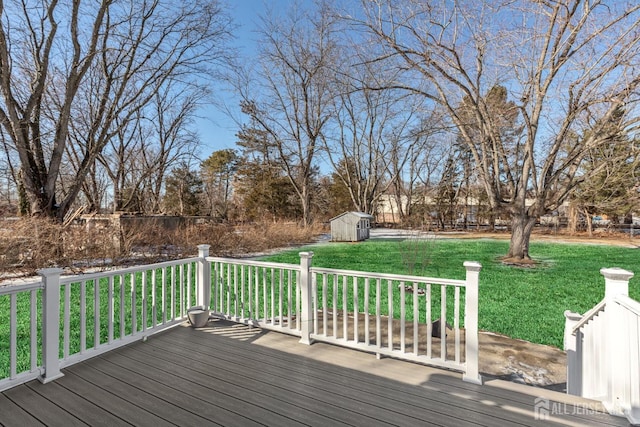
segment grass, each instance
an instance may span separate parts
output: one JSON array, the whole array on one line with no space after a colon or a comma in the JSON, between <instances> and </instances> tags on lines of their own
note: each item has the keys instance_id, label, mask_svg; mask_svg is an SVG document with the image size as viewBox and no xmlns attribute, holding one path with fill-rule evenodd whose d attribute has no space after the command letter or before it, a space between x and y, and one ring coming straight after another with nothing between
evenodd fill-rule
<instances>
[{"instance_id":1,"label":"grass","mask_svg":"<svg viewBox=\"0 0 640 427\"><path fill-rule=\"evenodd\" d=\"M298 251L314 251L313 266L376 272L403 274L415 274L464 280L465 271L462 265L466 260L478 261L484 266L480 274L479 317L479 329L505 334L511 337L562 348L564 328L564 310L583 313L590 309L604 297L604 279L599 270L604 267L620 267L631 271L638 270L638 249L611 246L547 243L531 243L530 251L539 263L535 268L522 268L503 265L498 259L507 252L508 242L487 239L467 240L446 239L427 243L423 249L412 245L414 251L422 251L423 257L430 262L423 264L419 271L407 264L406 245L396 240L375 240L357 243L337 243L308 246L300 249L266 257L268 261L295 263L299 260ZM630 282L630 297L640 301L639 271Z\"/></svg>"}]
</instances>

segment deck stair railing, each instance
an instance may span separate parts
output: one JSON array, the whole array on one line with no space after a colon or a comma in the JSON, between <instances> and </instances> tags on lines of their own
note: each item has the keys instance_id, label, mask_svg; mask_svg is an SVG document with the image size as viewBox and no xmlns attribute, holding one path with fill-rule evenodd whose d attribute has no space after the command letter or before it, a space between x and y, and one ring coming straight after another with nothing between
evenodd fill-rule
<instances>
[{"instance_id":1,"label":"deck stair railing","mask_svg":"<svg viewBox=\"0 0 640 427\"><path fill-rule=\"evenodd\" d=\"M603 300L583 315L569 311L565 311L565 349L567 353L567 393L601 401L610 414L627 417L632 425L640 424L640 303L628 297L628 283L634 273L617 268L605 268L600 271L605 278L605 295Z\"/></svg>"}]
</instances>

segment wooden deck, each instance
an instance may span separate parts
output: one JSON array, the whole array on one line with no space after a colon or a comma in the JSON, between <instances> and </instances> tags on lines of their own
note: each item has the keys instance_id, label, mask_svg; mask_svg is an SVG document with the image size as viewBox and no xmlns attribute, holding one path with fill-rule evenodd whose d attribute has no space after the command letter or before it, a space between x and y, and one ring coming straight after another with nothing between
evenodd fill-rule
<instances>
[{"instance_id":1,"label":"wooden deck","mask_svg":"<svg viewBox=\"0 0 640 427\"><path fill-rule=\"evenodd\" d=\"M598 426L605 425L626 426L626 420L599 413L587 413L597 405L593 402L540 389L494 380L480 386L462 382L460 374L391 359L378 360L372 355L323 344L307 346L298 343L295 337L219 321L199 330L181 326L63 370L65 376L46 385L33 381L0 394L0 424L5 426L146 425L157 427L166 425L195 426L214 425L237 426L267 425L272 426L310 425L401 426L433 425L452 426L545 425ZM549 409L553 413L546 422L534 419L534 402L537 397L552 399Z\"/></svg>"}]
</instances>

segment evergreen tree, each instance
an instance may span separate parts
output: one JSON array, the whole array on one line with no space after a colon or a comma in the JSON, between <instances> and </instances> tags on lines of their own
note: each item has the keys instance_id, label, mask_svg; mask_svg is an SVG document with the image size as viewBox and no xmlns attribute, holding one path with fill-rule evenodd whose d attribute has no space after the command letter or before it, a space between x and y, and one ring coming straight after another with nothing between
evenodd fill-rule
<instances>
[{"instance_id":1,"label":"evergreen tree","mask_svg":"<svg viewBox=\"0 0 640 427\"><path fill-rule=\"evenodd\" d=\"M177 215L200 215L200 199L203 191L202 188L203 184L196 172L192 171L186 163L182 163L181 165L173 169L166 180L166 190L164 200L164 207L165 213Z\"/></svg>"}]
</instances>

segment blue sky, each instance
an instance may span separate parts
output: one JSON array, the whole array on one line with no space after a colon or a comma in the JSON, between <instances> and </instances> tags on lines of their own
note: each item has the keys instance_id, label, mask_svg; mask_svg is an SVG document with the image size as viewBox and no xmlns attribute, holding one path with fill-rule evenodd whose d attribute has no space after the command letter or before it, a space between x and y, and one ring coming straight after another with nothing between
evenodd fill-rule
<instances>
[{"instance_id":1,"label":"blue sky","mask_svg":"<svg viewBox=\"0 0 640 427\"><path fill-rule=\"evenodd\" d=\"M304 3L310 0L228 0L229 10L237 28L234 32L234 46L238 47L240 53L245 60L250 60L255 53L257 35L255 30L260 20L260 16L264 13L268 5L278 12L283 12L297 1ZM196 122L196 129L200 136L201 142L200 156L205 159L214 151L226 148L235 148L237 125L226 114L211 106L207 106L201 109L199 113L201 117ZM225 97L225 102L230 107L237 109L238 101L233 99L232 93L216 91Z\"/></svg>"}]
</instances>

